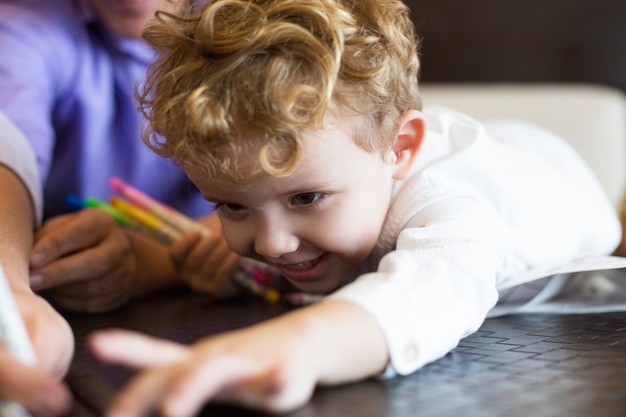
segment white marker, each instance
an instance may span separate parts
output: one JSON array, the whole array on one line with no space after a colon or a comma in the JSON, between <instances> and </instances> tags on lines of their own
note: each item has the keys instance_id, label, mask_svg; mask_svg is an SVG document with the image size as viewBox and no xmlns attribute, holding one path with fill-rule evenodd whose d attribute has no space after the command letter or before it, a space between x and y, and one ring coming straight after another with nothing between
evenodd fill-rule
<instances>
[{"instance_id":1,"label":"white marker","mask_svg":"<svg viewBox=\"0 0 626 417\"><path fill-rule=\"evenodd\" d=\"M33 365L36 363L36 356L27 331L12 294L2 267L0 265L0 340L14 356L26 364ZM12 402L0 402L0 417L31 417L31 415L22 405Z\"/></svg>"}]
</instances>

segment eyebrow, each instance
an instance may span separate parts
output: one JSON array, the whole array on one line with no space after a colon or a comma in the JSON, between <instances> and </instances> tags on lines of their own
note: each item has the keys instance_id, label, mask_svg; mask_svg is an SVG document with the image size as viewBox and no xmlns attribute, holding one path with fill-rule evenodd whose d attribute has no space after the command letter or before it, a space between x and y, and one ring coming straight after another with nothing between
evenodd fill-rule
<instances>
[{"instance_id":1,"label":"eyebrow","mask_svg":"<svg viewBox=\"0 0 626 417\"><path fill-rule=\"evenodd\" d=\"M284 195L295 195L304 193L319 192L324 192L329 189L333 189L333 184L330 182L325 182L323 183L312 183L301 185L296 188L290 189L282 193Z\"/></svg>"},{"instance_id":2,"label":"eyebrow","mask_svg":"<svg viewBox=\"0 0 626 417\"><path fill-rule=\"evenodd\" d=\"M208 202L212 204L221 203L227 202L226 201L226 200L214 198L202 194L202 197Z\"/></svg>"},{"instance_id":3,"label":"eyebrow","mask_svg":"<svg viewBox=\"0 0 626 417\"><path fill-rule=\"evenodd\" d=\"M315 192L327 190L330 188L333 188L333 181L325 181L321 182L307 182L303 184L298 184L297 187L281 191L280 195L295 195L303 193ZM218 203L227 203L242 204L227 198L214 198L202 193L203 198L209 202L213 204ZM249 188L252 189L256 187L252 186Z\"/></svg>"}]
</instances>

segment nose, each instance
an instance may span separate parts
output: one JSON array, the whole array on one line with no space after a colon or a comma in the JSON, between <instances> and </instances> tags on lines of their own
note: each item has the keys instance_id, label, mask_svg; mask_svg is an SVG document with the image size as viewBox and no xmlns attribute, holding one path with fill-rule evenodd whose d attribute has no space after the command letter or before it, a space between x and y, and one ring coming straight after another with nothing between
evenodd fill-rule
<instances>
[{"instance_id":1,"label":"nose","mask_svg":"<svg viewBox=\"0 0 626 417\"><path fill-rule=\"evenodd\" d=\"M278 258L286 254L294 252L298 249L300 242L299 238L290 229L286 221L281 221L281 218L274 221L263 221L257 228L254 243L254 248L256 253L264 257L273 258Z\"/></svg>"}]
</instances>

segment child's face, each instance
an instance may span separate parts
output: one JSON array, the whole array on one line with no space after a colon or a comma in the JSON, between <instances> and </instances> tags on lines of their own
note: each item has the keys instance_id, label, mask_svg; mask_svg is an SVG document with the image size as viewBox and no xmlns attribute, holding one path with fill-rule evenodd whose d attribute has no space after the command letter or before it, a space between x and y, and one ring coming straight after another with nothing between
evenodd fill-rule
<instances>
[{"instance_id":1,"label":"child's face","mask_svg":"<svg viewBox=\"0 0 626 417\"><path fill-rule=\"evenodd\" d=\"M310 292L329 292L338 287L346 275L363 261L375 245L388 209L395 172L395 156L391 150L384 158L378 153L369 153L355 144L348 131L333 128L308 132L304 136L304 156L297 169L288 176L280 178L264 173L257 176L243 186L212 182L201 170L185 167L190 178L199 188L207 200L216 203L225 238L232 250L242 256L263 261L277 268L300 290Z\"/></svg>"}]
</instances>

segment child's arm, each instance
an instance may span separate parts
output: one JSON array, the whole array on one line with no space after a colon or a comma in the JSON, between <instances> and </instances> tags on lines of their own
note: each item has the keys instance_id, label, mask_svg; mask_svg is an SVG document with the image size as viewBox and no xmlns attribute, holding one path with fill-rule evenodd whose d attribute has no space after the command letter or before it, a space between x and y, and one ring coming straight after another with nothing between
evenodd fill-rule
<instances>
[{"instance_id":1,"label":"child's arm","mask_svg":"<svg viewBox=\"0 0 626 417\"><path fill-rule=\"evenodd\" d=\"M176 344L122 331L109 331L97 333L90 339L90 348L100 359L144 370L123 390L107 414L108 417L148 415L151 410L162 410L165 415L184 417L193 416L205 402L225 402L272 412L286 412L302 406L308 402L317 384L337 384L366 378L381 373L387 364L387 348L380 328L365 311L346 301L328 301L293 312L257 325L202 340L188 348Z\"/></svg>"}]
</instances>

